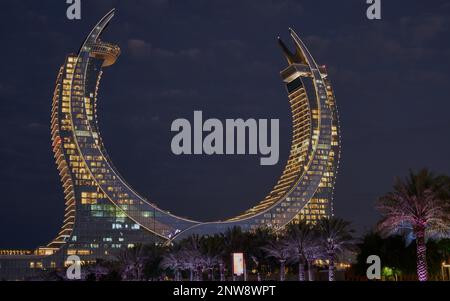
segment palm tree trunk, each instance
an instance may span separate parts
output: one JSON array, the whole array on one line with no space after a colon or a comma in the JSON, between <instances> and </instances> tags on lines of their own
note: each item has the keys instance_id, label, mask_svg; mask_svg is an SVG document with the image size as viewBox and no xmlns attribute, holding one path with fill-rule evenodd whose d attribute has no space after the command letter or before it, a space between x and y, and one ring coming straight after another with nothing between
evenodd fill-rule
<instances>
[{"instance_id":1,"label":"palm tree trunk","mask_svg":"<svg viewBox=\"0 0 450 301\"><path fill-rule=\"evenodd\" d=\"M280 260L280 281L284 281L285 279L285 262L284 260Z\"/></svg>"},{"instance_id":2,"label":"palm tree trunk","mask_svg":"<svg viewBox=\"0 0 450 301\"><path fill-rule=\"evenodd\" d=\"M220 281L225 281L224 268L224 264L222 263L219 264L220 274Z\"/></svg>"},{"instance_id":3,"label":"palm tree trunk","mask_svg":"<svg viewBox=\"0 0 450 301\"><path fill-rule=\"evenodd\" d=\"M197 268L196 273L196 281L200 281L202 277L202 270L201 268Z\"/></svg>"},{"instance_id":4,"label":"palm tree trunk","mask_svg":"<svg viewBox=\"0 0 450 301\"><path fill-rule=\"evenodd\" d=\"M331 253L329 257L329 281L335 281L335 272L334 253Z\"/></svg>"},{"instance_id":5,"label":"palm tree trunk","mask_svg":"<svg viewBox=\"0 0 450 301\"><path fill-rule=\"evenodd\" d=\"M298 280L301 281L305 281L305 276L304 261L303 263L300 259L298 266L299 271L298 272Z\"/></svg>"},{"instance_id":6,"label":"palm tree trunk","mask_svg":"<svg viewBox=\"0 0 450 301\"><path fill-rule=\"evenodd\" d=\"M140 271L139 266L135 266L135 278L137 278L133 280L140 280Z\"/></svg>"},{"instance_id":7,"label":"palm tree trunk","mask_svg":"<svg viewBox=\"0 0 450 301\"><path fill-rule=\"evenodd\" d=\"M428 279L427 265L426 254L425 231L424 229L421 229L416 232L416 233L417 263L417 273L419 281L427 281Z\"/></svg>"},{"instance_id":8,"label":"palm tree trunk","mask_svg":"<svg viewBox=\"0 0 450 301\"><path fill-rule=\"evenodd\" d=\"M308 280L310 281L314 281L314 276L312 268L313 268L311 260L309 260L307 261L308 273Z\"/></svg>"}]
</instances>

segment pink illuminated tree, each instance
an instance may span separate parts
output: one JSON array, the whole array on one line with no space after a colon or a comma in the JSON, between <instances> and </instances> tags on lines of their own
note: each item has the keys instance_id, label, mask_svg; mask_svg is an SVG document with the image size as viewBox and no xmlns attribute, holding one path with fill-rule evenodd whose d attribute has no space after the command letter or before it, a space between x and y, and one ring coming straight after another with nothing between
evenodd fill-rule
<instances>
[{"instance_id":1,"label":"pink illuminated tree","mask_svg":"<svg viewBox=\"0 0 450 301\"><path fill-rule=\"evenodd\" d=\"M417 262L417 273L419 281L424 281L428 280L428 274L426 254L426 239L431 238L448 237L449 233L449 224L450 220L449 201L443 197L445 194L433 175L426 170L422 170L418 174L410 173L409 177L402 181L397 181L393 191L379 199L376 206L383 218L377 225L379 231L384 235L399 234L408 235L416 240Z\"/></svg>"}]
</instances>

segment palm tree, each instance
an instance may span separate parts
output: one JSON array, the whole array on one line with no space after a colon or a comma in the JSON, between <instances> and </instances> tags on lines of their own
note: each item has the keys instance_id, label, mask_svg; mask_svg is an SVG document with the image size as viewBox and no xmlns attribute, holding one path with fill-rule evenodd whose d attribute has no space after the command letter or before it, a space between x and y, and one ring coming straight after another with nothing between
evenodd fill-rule
<instances>
[{"instance_id":1,"label":"palm tree","mask_svg":"<svg viewBox=\"0 0 450 301\"><path fill-rule=\"evenodd\" d=\"M378 223L377 227L380 232L385 235L397 234L412 235L416 242L416 255L417 273L419 281L424 281L428 280L428 270L426 256L426 238L440 237L448 235L450 222L449 207L449 202L441 198L445 193L433 174L424 169L417 174L410 172L409 176L403 181L398 180L394 187L394 191L389 193L378 200L376 208L382 213L383 219Z\"/></svg>"},{"instance_id":2,"label":"palm tree","mask_svg":"<svg viewBox=\"0 0 450 301\"><path fill-rule=\"evenodd\" d=\"M197 260L195 258L197 255L193 252L188 250L182 249L184 250L180 250L181 255L183 264L183 269L189 271L189 281L194 281L196 277L196 264Z\"/></svg>"},{"instance_id":3,"label":"palm tree","mask_svg":"<svg viewBox=\"0 0 450 301\"><path fill-rule=\"evenodd\" d=\"M174 271L175 277L174 281L181 281L181 271L185 266L185 260L183 252L179 251L171 251L173 252L169 252L164 255L160 265L162 269L169 269Z\"/></svg>"},{"instance_id":4,"label":"palm tree","mask_svg":"<svg viewBox=\"0 0 450 301\"><path fill-rule=\"evenodd\" d=\"M347 251L353 250L355 246L355 242L352 235L353 231L350 227L351 223L338 218L323 218L318 221L316 225L323 252L327 261L328 259L328 267L329 281L335 281L335 261L337 256Z\"/></svg>"},{"instance_id":5,"label":"palm tree","mask_svg":"<svg viewBox=\"0 0 450 301\"><path fill-rule=\"evenodd\" d=\"M304 255L306 260L308 272L308 280L310 281L314 281L313 264L315 260L319 259L324 257L325 256L321 253L323 249L324 248L321 248L320 242L318 239L318 235L317 231L313 231L313 235L315 239L312 243L312 245L304 250Z\"/></svg>"},{"instance_id":6,"label":"palm tree","mask_svg":"<svg viewBox=\"0 0 450 301\"><path fill-rule=\"evenodd\" d=\"M266 258L266 254L261 248L265 246L270 242L276 240L276 236L273 229L265 227L259 227L253 231L249 233L248 244L248 248L249 256L250 260L248 266L249 270L256 270L256 276L258 281L262 281L261 273L267 273L269 263Z\"/></svg>"},{"instance_id":7,"label":"palm tree","mask_svg":"<svg viewBox=\"0 0 450 301\"><path fill-rule=\"evenodd\" d=\"M239 227L232 227L234 228L227 229L223 235L222 235L226 251L226 253L230 254L234 252L243 251L246 251L242 249L245 248L248 242L248 237L247 233L243 232L241 228Z\"/></svg>"},{"instance_id":8,"label":"palm tree","mask_svg":"<svg viewBox=\"0 0 450 301\"><path fill-rule=\"evenodd\" d=\"M119 253L117 257L117 261L119 265L121 270L122 278L128 280L141 280L142 278L144 266L146 259L145 251L142 245L138 244L132 248L125 249Z\"/></svg>"},{"instance_id":9,"label":"palm tree","mask_svg":"<svg viewBox=\"0 0 450 301\"><path fill-rule=\"evenodd\" d=\"M261 248L262 250L266 252L268 258L273 258L279 261L280 265L280 281L284 281L285 279L285 265L287 260L291 257L292 253L292 251L289 245L286 241L282 240L277 240L279 241L271 242L267 245Z\"/></svg>"},{"instance_id":10,"label":"palm tree","mask_svg":"<svg viewBox=\"0 0 450 301\"><path fill-rule=\"evenodd\" d=\"M93 275L95 280L98 281L104 277L108 274L113 270L114 270L114 262L98 259L96 262L88 266L88 269L89 273Z\"/></svg>"},{"instance_id":11,"label":"palm tree","mask_svg":"<svg viewBox=\"0 0 450 301\"><path fill-rule=\"evenodd\" d=\"M208 275L208 280L210 281L214 281L214 269L218 263L218 256L206 254L205 254L203 255L202 256L202 263L205 270L207 271Z\"/></svg>"},{"instance_id":12,"label":"palm tree","mask_svg":"<svg viewBox=\"0 0 450 301\"><path fill-rule=\"evenodd\" d=\"M318 241L313 226L302 220L296 224L289 224L287 228L287 241L295 256L291 257L298 263L298 281L305 281L305 263L308 263L309 280L312 280L312 262L319 249L318 246Z\"/></svg>"},{"instance_id":13,"label":"palm tree","mask_svg":"<svg viewBox=\"0 0 450 301\"><path fill-rule=\"evenodd\" d=\"M200 244L200 248L206 270L208 271L208 280L214 280L214 270L217 265L219 266L220 280L223 281L224 279L224 262L223 258L225 254L224 251L224 243L222 237L216 234L212 236L205 236L201 238Z\"/></svg>"},{"instance_id":14,"label":"palm tree","mask_svg":"<svg viewBox=\"0 0 450 301\"><path fill-rule=\"evenodd\" d=\"M195 280L199 281L201 277L204 267L204 262L200 251L201 243L201 239L199 235L195 234L190 236L184 240L180 242L182 253L183 251L183 256L185 260L185 265L190 271L190 280Z\"/></svg>"}]
</instances>

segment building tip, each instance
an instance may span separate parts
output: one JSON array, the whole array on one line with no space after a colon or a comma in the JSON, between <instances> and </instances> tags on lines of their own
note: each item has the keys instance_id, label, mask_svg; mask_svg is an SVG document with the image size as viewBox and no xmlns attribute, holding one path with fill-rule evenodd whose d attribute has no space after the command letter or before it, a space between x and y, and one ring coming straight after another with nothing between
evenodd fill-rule
<instances>
[{"instance_id":1,"label":"building tip","mask_svg":"<svg viewBox=\"0 0 450 301\"><path fill-rule=\"evenodd\" d=\"M116 8L112 8L107 14L107 15L114 14L115 14L116 10Z\"/></svg>"},{"instance_id":2,"label":"building tip","mask_svg":"<svg viewBox=\"0 0 450 301\"><path fill-rule=\"evenodd\" d=\"M292 37L292 35L296 35L296 33L292 27L289 27L289 33Z\"/></svg>"}]
</instances>

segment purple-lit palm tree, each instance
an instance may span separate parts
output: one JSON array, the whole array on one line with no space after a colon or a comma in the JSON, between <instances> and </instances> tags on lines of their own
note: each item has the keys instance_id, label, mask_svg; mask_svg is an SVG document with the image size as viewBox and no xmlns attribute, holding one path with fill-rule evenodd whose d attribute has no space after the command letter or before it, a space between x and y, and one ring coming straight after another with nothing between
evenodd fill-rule
<instances>
[{"instance_id":1,"label":"purple-lit palm tree","mask_svg":"<svg viewBox=\"0 0 450 301\"><path fill-rule=\"evenodd\" d=\"M181 246L184 258L185 258L185 266L189 268L190 272L190 280L200 281L202 277L203 272L205 269L205 263L204 258L201 253L201 247L202 239L199 235L195 234L188 237L188 238L181 242Z\"/></svg>"},{"instance_id":2,"label":"purple-lit palm tree","mask_svg":"<svg viewBox=\"0 0 450 301\"><path fill-rule=\"evenodd\" d=\"M307 256L314 252L317 246L317 238L314 230L311 224L309 224L304 221L300 221L299 223L295 224L289 224L287 228L287 242L292 251L293 256L291 257L294 262L298 263L298 281L305 281L305 272L304 268L307 261ZM308 263L309 273L309 277L311 281L311 267Z\"/></svg>"},{"instance_id":3,"label":"purple-lit palm tree","mask_svg":"<svg viewBox=\"0 0 450 301\"><path fill-rule=\"evenodd\" d=\"M192 250L188 250L184 248L171 252L174 252L179 261L180 267L180 272L183 271L187 271L189 274L189 281L194 281L196 278L196 271L197 267L196 265L197 261L196 259L197 255ZM180 275L180 280L182 280L181 277L181 272Z\"/></svg>"},{"instance_id":4,"label":"purple-lit palm tree","mask_svg":"<svg viewBox=\"0 0 450 301\"><path fill-rule=\"evenodd\" d=\"M174 280L177 281L181 281L181 271L185 266L185 260L183 252L179 251L175 251L173 252L167 253L164 255L160 265L162 269L169 269L174 271L174 276L175 274Z\"/></svg>"},{"instance_id":5,"label":"purple-lit palm tree","mask_svg":"<svg viewBox=\"0 0 450 301\"><path fill-rule=\"evenodd\" d=\"M377 203L377 208L384 217L378 224L378 230L385 235L395 234L412 235L416 242L416 249L417 273L419 281L424 281L428 280L428 275L426 255L426 239L435 237L446 236L449 232L449 220L450 220L448 200L440 199L443 194L433 182L434 176L426 170L422 170L417 174L410 172L410 176L403 181L398 181L394 187L394 191L379 199Z\"/></svg>"},{"instance_id":6,"label":"purple-lit palm tree","mask_svg":"<svg viewBox=\"0 0 450 301\"><path fill-rule=\"evenodd\" d=\"M285 268L286 262L292 255L292 250L288 243L283 240L279 240L274 242L269 242L269 244L261 248L266 254L267 257L276 259L280 264L280 281L284 281L285 279Z\"/></svg>"},{"instance_id":7,"label":"purple-lit palm tree","mask_svg":"<svg viewBox=\"0 0 450 301\"><path fill-rule=\"evenodd\" d=\"M214 270L217 265L219 261L219 257L217 256L207 254L203 254L205 255L202 255L202 263L205 270L207 271L208 275L208 280L210 281L214 281Z\"/></svg>"},{"instance_id":8,"label":"purple-lit palm tree","mask_svg":"<svg viewBox=\"0 0 450 301\"><path fill-rule=\"evenodd\" d=\"M141 280L142 278L145 262L147 258L144 246L139 244L131 248L125 249L119 253L117 257L117 261L120 267L122 279L127 280Z\"/></svg>"},{"instance_id":9,"label":"purple-lit palm tree","mask_svg":"<svg viewBox=\"0 0 450 301\"><path fill-rule=\"evenodd\" d=\"M311 245L307 248L305 249L304 254L306 260L308 272L308 280L310 281L314 281L313 264L316 260L324 257L324 254L322 254L323 250L318 239L318 235L317 231L314 231L314 235L315 239Z\"/></svg>"},{"instance_id":10,"label":"purple-lit palm tree","mask_svg":"<svg viewBox=\"0 0 450 301\"><path fill-rule=\"evenodd\" d=\"M196 277L196 262L195 257L192 257L192 251L182 250L183 262L183 268L188 271L189 271L189 281L194 281Z\"/></svg>"},{"instance_id":11,"label":"purple-lit palm tree","mask_svg":"<svg viewBox=\"0 0 450 301\"><path fill-rule=\"evenodd\" d=\"M350 222L337 218L323 218L317 222L316 226L319 236L322 252L326 260L328 260L328 267L329 281L335 281L335 261L337 256L347 251L353 250L355 247L355 241L352 235L353 231L350 227Z\"/></svg>"},{"instance_id":12,"label":"purple-lit palm tree","mask_svg":"<svg viewBox=\"0 0 450 301\"><path fill-rule=\"evenodd\" d=\"M110 272L111 272L112 268L112 266L111 268L112 263L107 261L101 260L97 260L97 262L89 266L88 267L88 271L93 275L94 275L96 281L98 281L99 280Z\"/></svg>"},{"instance_id":13,"label":"purple-lit palm tree","mask_svg":"<svg viewBox=\"0 0 450 301\"><path fill-rule=\"evenodd\" d=\"M220 279L222 282L224 279L224 263L223 258L225 254L224 249L224 242L222 236L218 235L214 235L210 236L205 236L201 238L200 245L200 250L202 255L205 268L208 273L208 280L213 281L214 279L214 270L217 266L219 267Z\"/></svg>"}]
</instances>

